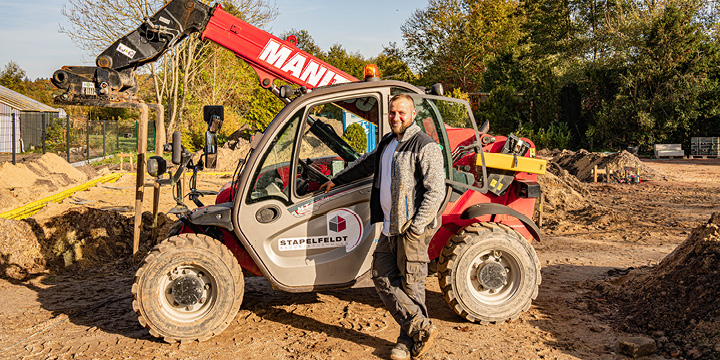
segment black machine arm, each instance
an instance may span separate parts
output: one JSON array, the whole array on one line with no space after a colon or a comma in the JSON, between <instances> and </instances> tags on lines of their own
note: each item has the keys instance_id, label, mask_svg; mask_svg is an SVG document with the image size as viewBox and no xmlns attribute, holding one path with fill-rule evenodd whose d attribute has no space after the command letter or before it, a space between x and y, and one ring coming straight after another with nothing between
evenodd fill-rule
<instances>
[{"instance_id":1,"label":"black machine arm","mask_svg":"<svg viewBox=\"0 0 720 360\"><path fill-rule=\"evenodd\" d=\"M212 14L212 8L196 0L173 0L153 15L149 17L137 28L116 41L100 54L96 59L96 67L66 66L54 73L52 81L55 86L66 91L55 101L70 104L83 104L86 100L117 101L126 100L137 92L137 84L133 71L138 67L155 61L168 50L190 34L204 30Z\"/></svg>"}]
</instances>

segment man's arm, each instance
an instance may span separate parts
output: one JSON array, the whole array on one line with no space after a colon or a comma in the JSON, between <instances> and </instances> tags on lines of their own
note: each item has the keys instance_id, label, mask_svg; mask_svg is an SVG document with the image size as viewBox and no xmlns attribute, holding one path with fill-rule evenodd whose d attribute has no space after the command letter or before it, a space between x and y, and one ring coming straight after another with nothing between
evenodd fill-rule
<instances>
[{"instance_id":1,"label":"man's arm","mask_svg":"<svg viewBox=\"0 0 720 360\"><path fill-rule=\"evenodd\" d=\"M336 175L333 179L321 185L320 190L324 190L326 194L330 189L335 186L345 184L368 176L374 173L374 164L375 148L374 150L361 156Z\"/></svg>"},{"instance_id":2,"label":"man's arm","mask_svg":"<svg viewBox=\"0 0 720 360\"><path fill-rule=\"evenodd\" d=\"M418 165L421 171L423 185L426 189L423 199L416 212L409 230L418 235L424 233L427 227L435 218L445 196L446 186L445 188L444 163L442 154L438 145L433 141L423 147L418 155Z\"/></svg>"}]
</instances>

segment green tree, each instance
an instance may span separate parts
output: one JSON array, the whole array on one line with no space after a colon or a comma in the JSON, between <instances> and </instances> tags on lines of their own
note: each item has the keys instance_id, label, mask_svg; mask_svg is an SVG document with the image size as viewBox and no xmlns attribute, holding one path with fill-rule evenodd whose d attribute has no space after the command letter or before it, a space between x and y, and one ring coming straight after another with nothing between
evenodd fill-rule
<instances>
[{"instance_id":1,"label":"green tree","mask_svg":"<svg viewBox=\"0 0 720 360\"><path fill-rule=\"evenodd\" d=\"M421 85L429 85L440 81L450 88L458 87L465 92L481 90L482 77L488 62L495 57L516 45L521 36L520 27L523 17L517 1L511 0L483 0L479 1L461 0L430 0L427 8L416 11L401 27L406 48L406 61L419 73Z\"/></svg>"},{"instance_id":2,"label":"green tree","mask_svg":"<svg viewBox=\"0 0 720 360\"><path fill-rule=\"evenodd\" d=\"M356 123L353 123L345 129L342 138L354 149L361 154L365 153L367 150L367 139L365 131L362 126Z\"/></svg>"},{"instance_id":3,"label":"green tree","mask_svg":"<svg viewBox=\"0 0 720 360\"><path fill-rule=\"evenodd\" d=\"M6 64L4 68L0 73L0 85L1 85L9 89L20 93L24 93L27 88L26 81L26 72L16 63L11 61Z\"/></svg>"},{"instance_id":4,"label":"green tree","mask_svg":"<svg viewBox=\"0 0 720 360\"><path fill-rule=\"evenodd\" d=\"M650 19L647 24L639 23L643 27L634 52L628 56L629 64L620 74L618 88L613 101L604 103L600 110L602 115L589 130L589 134L604 144L614 147L623 147L631 143L640 144L646 151L655 143L686 141L693 131L691 127L700 116L704 101L703 95L707 93L707 69L716 57L716 45L703 33L701 24L695 21L700 5L694 2L678 1L669 4Z\"/></svg>"}]
</instances>

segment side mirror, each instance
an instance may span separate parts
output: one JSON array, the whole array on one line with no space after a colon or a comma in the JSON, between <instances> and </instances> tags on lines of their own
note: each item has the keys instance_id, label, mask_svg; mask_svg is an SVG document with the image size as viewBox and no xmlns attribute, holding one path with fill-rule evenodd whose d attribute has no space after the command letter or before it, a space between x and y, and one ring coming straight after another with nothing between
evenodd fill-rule
<instances>
[{"instance_id":1,"label":"side mirror","mask_svg":"<svg viewBox=\"0 0 720 360\"><path fill-rule=\"evenodd\" d=\"M487 134L489 130L489 120L485 120L483 124L478 131L481 134Z\"/></svg>"},{"instance_id":2,"label":"side mirror","mask_svg":"<svg viewBox=\"0 0 720 360\"><path fill-rule=\"evenodd\" d=\"M444 91L443 87L441 83L437 83L433 85L432 85L430 89L426 90L426 93L432 95L442 96L444 95Z\"/></svg>"},{"instance_id":3,"label":"side mirror","mask_svg":"<svg viewBox=\"0 0 720 360\"><path fill-rule=\"evenodd\" d=\"M208 123L208 131L215 133L220 130L221 127L224 120L224 107L221 105L205 105L203 108L203 117L205 122Z\"/></svg>"},{"instance_id":4,"label":"side mirror","mask_svg":"<svg viewBox=\"0 0 720 360\"><path fill-rule=\"evenodd\" d=\"M172 152L172 163L176 165L180 165L182 161L182 155L181 132L175 130L172 137L172 146L171 144Z\"/></svg>"},{"instance_id":5,"label":"side mirror","mask_svg":"<svg viewBox=\"0 0 720 360\"><path fill-rule=\"evenodd\" d=\"M224 120L224 107L220 105L205 105L203 109L204 120L208 123L208 130L205 134L205 146L204 148L205 164L207 168L215 168L217 159L217 133L220 129Z\"/></svg>"},{"instance_id":6,"label":"side mirror","mask_svg":"<svg viewBox=\"0 0 720 360\"><path fill-rule=\"evenodd\" d=\"M166 173L167 169L167 164L165 159L161 156L151 156L147 161L147 170L148 174L154 177L158 177Z\"/></svg>"}]
</instances>

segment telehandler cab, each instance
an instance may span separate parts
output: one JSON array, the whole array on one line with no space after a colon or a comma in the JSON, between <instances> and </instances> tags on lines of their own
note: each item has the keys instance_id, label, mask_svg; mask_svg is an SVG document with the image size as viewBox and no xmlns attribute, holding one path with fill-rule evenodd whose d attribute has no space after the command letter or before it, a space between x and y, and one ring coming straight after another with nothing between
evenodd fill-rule
<instances>
[{"instance_id":1,"label":"telehandler cab","mask_svg":"<svg viewBox=\"0 0 720 360\"><path fill-rule=\"evenodd\" d=\"M263 132L254 135L247 158L239 165L232 180L220 190L213 205L203 206L198 197L209 194L191 187L191 197L200 207L190 211L176 192L178 221L166 239L153 248L142 262L132 287L133 307L142 325L169 342L208 339L224 330L234 318L242 302L244 287L243 270L266 278L274 288L294 293L346 288L369 276L372 257L380 232L380 224L369 224L371 177L333 188L328 194L318 189L365 152L371 152L381 136L390 132L387 119L389 98L402 92L413 97L417 110L416 123L439 144L444 160L447 189L444 203L437 215L441 219L429 246L429 259L437 259L439 282L446 301L456 313L470 321L501 323L519 317L536 297L541 278L539 261L530 241L540 239L540 231L531 218L540 190L536 176L545 172L546 162L535 158L535 146L527 139L488 135L488 121L479 130L467 101L445 97L439 84L427 89L396 80L379 80L376 67L366 67L366 80L361 82L297 48L294 39L281 40L224 12L219 5L210 8L195 0L173 0L98 57L97 68L64 67L53 76L54 84L67 92L55 99L61 103L100 105L118 101L133 101L135 84L131 72L135 67L154 60L189 33L197 31L233 51L254 67L263 85L287 103ZM198 168L181 149L177 134L173 142L173 162L180 165L175 175L157 182L176 185L185 167ZM365 128L367 148L354 149L342 137L345 128L356 122ZM147 162L153 176L160 176L166 169L163 158L153 157ZM276 77L301 86L274 86ZM220 111L216 111L208 126L221 124ZM128 55L139 56L129 65Z\"/></svg>"}]
</instances>

